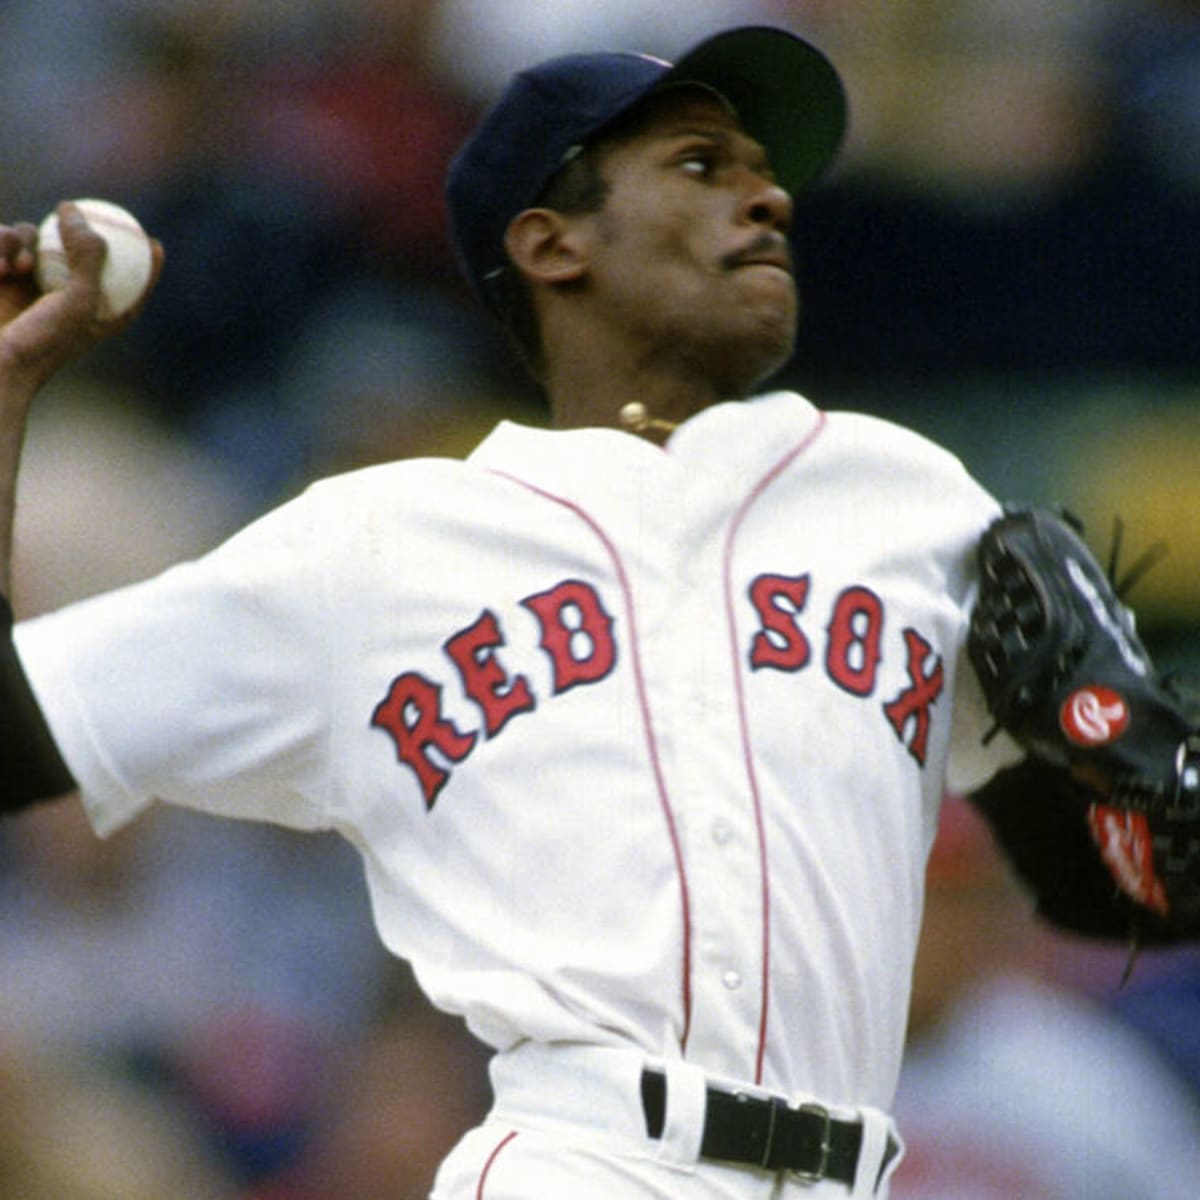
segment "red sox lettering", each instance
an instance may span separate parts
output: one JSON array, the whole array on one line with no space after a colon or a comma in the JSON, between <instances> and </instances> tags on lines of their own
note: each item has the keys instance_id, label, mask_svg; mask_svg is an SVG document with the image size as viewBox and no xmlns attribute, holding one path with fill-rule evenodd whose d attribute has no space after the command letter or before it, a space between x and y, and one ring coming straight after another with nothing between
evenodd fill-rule
<instances>
[{"instance_id":1,"label":"red sox lettering","mask_svg":"<svg viewBox=\"0 0 1200 1200\"><path fill-rule=\"evenodd\" d=\"M509 643L499 618L486 607L470 625L448 637L442 649L457 673L457 684L480 711L480 729L463 730L442 711L443 685L411 670L396 677L371 715L371 724L391 736L398 761L414 771L428 810L433 808L453 769L472 753L481 735L493 739L514 717L537 710L538 700L528 675L510 673L498 655ZM614 619L594 585L570 578L520 601L535 618L540 632L539 647L551 666L552 696L579 686L599 683L612 673L619 659ZM865 699L874 696L885 651L886 603L870 589L857 585L844 588L836 597L825 625L824 669L827 677L847 693ZM746 653L749 669L799 672L811 664L813 647L800 619L808 603L811 577L762 574L752 581L747 593L759 621ZM943 663L928 640L912 627L902 630L908 683L881 707L886 720L919 767L925 766L932 706L944 690Z\"/></svg>"},{"instance_id":2,"label":"red sox lettering","mask_svg":"<svg viewBox=\"0 0 1200 1200\"><path fill-rule=\"evenodd\" d=\"M547 590L527 597L520 603L534 615L540 628L540 646L551 662L554 695L604 679L616 664L616 644L612 632L614 622L593 586L576 580L566 580ZM398 758L415 772L428 809L432 809L450 774L431 757L431 749L456 765L468 756L477 742L478 732L463 733L441 711L442 687L416 672L407 672L394 679L387 694L374 711L371 723L393 737ZM480 708L486 737L496 736L513 716L536 709L537 702L527 676L510 678L495 653L507 643L496 616L486 608L471 625L449 638L442 648L456 668L464 694Z\"/></svg>"},{"instance_id":3,"label":"red sox lettering","mask_svg":"<svg viewBox=\"0 0 1200 1200\"><path fill-rule=\"evenodd\" d=\"M868 588L856 585L843 589L836 598L826 630L825 671L829 679L848 693L865 698L874 694L883 653L885 606L883 600ZM811 646L798 620L806 606L810 587L809 574L794 577L766 574L758 576L750 585L749 596L761 623L752 640L749 661L751 669L802 670L811 660ZM944 671L940 656L934 655L931 643L916 630L908 627L902 632L907 654L908 687L882 707L885 716L918 765L925 766L932 706L944 688Z\"/></svg>"}]
</instances>

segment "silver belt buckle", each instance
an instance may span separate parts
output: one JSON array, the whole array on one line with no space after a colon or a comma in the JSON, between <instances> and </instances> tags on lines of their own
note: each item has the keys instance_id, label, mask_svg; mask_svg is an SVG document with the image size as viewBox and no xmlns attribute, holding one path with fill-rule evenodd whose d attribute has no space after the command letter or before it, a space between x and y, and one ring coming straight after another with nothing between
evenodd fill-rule
<instances>
[{"instance_id":1,"label":"silver belt buckle","mask_svg":"<svg viewBox=\"0 0 1200 1200\"><path fill-rule=\"evenodd\" d=\"M818 1103L803 1103L796 1108L799 1113L810 1113L820 1117L823 1123L820 1145L820 1156L815 1169L811 1171L797 1170L787 1170L787 1176L806 1184L814 1184L822 1182L825 1178L832 1149L831 1138L832 1118L828 1108Z\"/></svg>"}]
</instances>

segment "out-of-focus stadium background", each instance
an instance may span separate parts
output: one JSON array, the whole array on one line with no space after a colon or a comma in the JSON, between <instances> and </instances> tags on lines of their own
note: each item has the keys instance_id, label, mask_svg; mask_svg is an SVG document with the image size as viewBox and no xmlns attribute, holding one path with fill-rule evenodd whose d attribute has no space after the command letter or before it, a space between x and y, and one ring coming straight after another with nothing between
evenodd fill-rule
<instances>
[{"instance_id":1,"label":"out-of-focus stadium background","mask_svg":"<svg viewBox=\"0 0 1200 1200\"><path fill-rule=\"evenodd\" d=\"M1171 552L1132 593L1144 634L1163 664L1200 671L1200 4L1183 0L470 0L6 0L0 7L0 217L37 220L61 197L99 195L129 206L167 246L168 268L152 304L130 334L54 385L36 414L22 483L16 603L23 616L144 574L204 548L319 475L395 456L464 453L500 415L542 421L540 401L457 279L447 238L440 183L451 152L511 71L562 49L631 48L672 56L703 34L736 22L772 22L812 36L841 66L851 92L854 128L840 167L796 211L806 315L797 354L780 379L827 408L865 408L906 422L951 446L999 497L1066 505L1082 517L1102 558L1121 517L1126 564L1161 539ZM0 1200L407 1200L425 1195L435 1160L487 1102L482 1053L452 1023L430 1012L374 941L357 862L342 844L164 811L102 844L64 807L0 828ZM1040 931L973 831L956 819L935 862L923 980L899 1111L912 1115L912 1153L894 1188L900 1200L1136 1200L1195 1194L1200 1086L1200 961L1194 951L1146 954L1122 990L1123 955Z\"/></svg>"}]
</instances>

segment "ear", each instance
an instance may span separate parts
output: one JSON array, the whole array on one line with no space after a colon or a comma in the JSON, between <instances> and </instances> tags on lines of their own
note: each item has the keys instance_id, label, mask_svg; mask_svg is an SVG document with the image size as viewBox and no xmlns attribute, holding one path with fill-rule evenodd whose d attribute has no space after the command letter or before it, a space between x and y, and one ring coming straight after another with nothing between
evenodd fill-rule
<instances>
[{"instance_id":1,"label":"ear","mask_svg":"<svg viewBox=\"0 0 1200 1200\"><path fill-rule=\"evenodd\" d=\"M533 208L522 211L511 222L505 235L505 247L514 264L531 283L552 285L576 282L586 274L588 264L586 250L587 242L581 231L581 222L551 209Z\"/></svg>"}]
</instances>

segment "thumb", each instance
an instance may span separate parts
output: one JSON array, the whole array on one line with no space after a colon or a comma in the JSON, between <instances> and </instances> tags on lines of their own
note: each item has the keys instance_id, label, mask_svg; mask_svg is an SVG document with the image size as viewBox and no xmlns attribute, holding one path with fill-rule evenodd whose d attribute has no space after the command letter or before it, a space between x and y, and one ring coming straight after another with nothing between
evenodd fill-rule
<instances>
[{"instance_id":1,"label":"thumb","mask_svg":"<svg viewBox=\"0 0 1200 1200\"><path fill-rule=\"evenodd\" d=\"M67 363L114 330L96 318L101 298L100 277L107 251L105 240L89 226L76 205L66 202L56 210L69 273L61 286L37 296L0 327L0 365L9 384L16 385L19 391L30 386L36 388Z\"/></svg>"},{"instance_id":2,"label":"thumb","mask_svg":"<svg viewBox=\"0 0 1200 1200\"><path fill-rule=\"evenodd\" d=\"M95 318L101 299L100 280L108 249L107 244L103 237L89 226L80 208L74 202L64 201L56 209L60 234L69 270L68 278L61 290L67 307L74 316Z\"/></svg>"}]
</instances>

